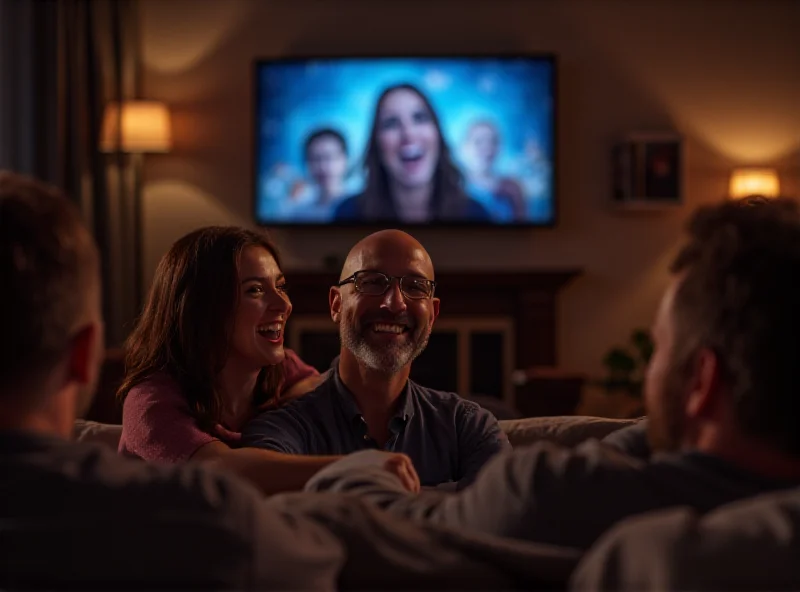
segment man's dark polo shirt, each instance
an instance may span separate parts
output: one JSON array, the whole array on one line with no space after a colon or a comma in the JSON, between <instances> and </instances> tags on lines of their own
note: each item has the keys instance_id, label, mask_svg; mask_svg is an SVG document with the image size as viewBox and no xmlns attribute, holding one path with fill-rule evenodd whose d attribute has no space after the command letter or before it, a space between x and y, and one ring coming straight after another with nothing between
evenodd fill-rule
<instances>
[{"instance_id":1,"label":"man's dark polo shirt","mask_svg":"<svg viewBox=\"0 0 800 592\"><path fill-rule=\"evenodd\" d=\"M407 454L413 462L423 486L433 487L446 483L456 483L459 489L472 482L479 471L492 456L511 447L494 416L474 402L468 401L455 394L429 389L409 380L400 398L397 411L389 424L391 436L383 450ZM379 447L367 434L367 425L350 392L343 384L335 367L330 370L317 388L286 407L266 412L257 417L243 429L242 446L256 447L291 454L316 455L340 455Z\"/></svg>"}]
</instances>

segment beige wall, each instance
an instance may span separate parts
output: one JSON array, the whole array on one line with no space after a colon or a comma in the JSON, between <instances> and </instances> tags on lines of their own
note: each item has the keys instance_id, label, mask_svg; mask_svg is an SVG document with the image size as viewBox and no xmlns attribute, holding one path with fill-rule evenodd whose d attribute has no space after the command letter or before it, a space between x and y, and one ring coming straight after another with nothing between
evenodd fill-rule
<instances>
[{"instance_id":1,"label":"beige wall","mask_svg":"<svg viewBox=\"0 0 800 592\"><path fill-rule=\"evenodd\" d=\"M581 266L586 274L565 290L561 300L559 346L563 367L597 373L605 348L627 337L632 328L648 323L668 277L665 269L683 221L694 206L723 197L730 168L738 164L769 164L781 167L786 194L800 195L800 2L757 0L515 0L141 0L144 62L143 96L168 101L174 110L175 152L148 158L146 166L145 211L145 271L148 283L158 259L176 238L201 225L217 223L251 224L252 59L292 53L418 52L551 51L560 57L560 225L554 230L420 231L416 234L429 249L439 269L534 268L544 266ZM609 147L617 136L631 130L677 129L686 136L686 206L661 213L623 213L609 209ZM362 232L321 229L274 233L285 251L288 269L319 267L325 254L343 255Z\"/></svg>"}]
</instances>

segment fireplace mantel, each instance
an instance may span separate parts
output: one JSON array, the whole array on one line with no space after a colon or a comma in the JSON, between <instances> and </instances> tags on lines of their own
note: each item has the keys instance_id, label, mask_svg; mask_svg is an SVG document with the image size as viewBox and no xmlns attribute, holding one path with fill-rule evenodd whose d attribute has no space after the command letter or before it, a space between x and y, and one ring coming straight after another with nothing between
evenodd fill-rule
<instances>
[{"instance_id":1,"label":"fireplace mantel","mask_svg":"<svg viewBox=\"0 0 800 592\"><path fill-rule=\"evenodd\" d=\"M459 317L486 317L509 316L514 320L516 339L516 367L521 369L542 366L555 366L557 362L557 296L560 290L572 280L582 274L582 270L575 268L555 268L551 269L516 271L444 271L437 273L437 296L441 298L440 318ZM338 279L338 274L329 272L289 271L288 276L294 315L328 315L328 290Z\"/></svg>"}]
</instances>

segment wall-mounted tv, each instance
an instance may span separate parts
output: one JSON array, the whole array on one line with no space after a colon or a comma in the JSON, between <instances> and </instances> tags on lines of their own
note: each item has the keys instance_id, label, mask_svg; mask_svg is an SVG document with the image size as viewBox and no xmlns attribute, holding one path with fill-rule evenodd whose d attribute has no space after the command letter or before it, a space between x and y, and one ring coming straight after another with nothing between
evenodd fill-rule
<instances>
[{"instance_id":1,"label":"wall-mounted tv","mask_svg":"<svg viewBox=\"0 0 800 592\"><path fill-rule=\"evenodd\" d=\"M256 62L255 219L261 225L447 225L552 226L556 220L555 153L556 99L556 63L552 56L493 56L459 57L364 57L263 60Z\"/></svg>"}]
</instances>

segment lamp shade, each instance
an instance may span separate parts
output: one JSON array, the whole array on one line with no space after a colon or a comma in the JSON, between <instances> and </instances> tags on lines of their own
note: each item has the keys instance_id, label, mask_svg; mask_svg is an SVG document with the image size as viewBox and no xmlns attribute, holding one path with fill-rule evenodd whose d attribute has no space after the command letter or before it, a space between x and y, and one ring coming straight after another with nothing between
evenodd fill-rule
<instances>
[{"instance_id":1,"label":"lamp shade","mask_svg":"<svg viewBox=\"0 0 800 592\"><path fill-rule=\"evenodd\" d=\"M757 195L772 198L777 197L780 193L780 188L779 179L777 173L774 169L760 168L743 168L734 170L731 176L729 190L730 197L734 199L741 199L750 196Z\"/></svg>"},{"instance_id":2,"label":"lamp shade","mask_svg":"<svg viewBox=\"0 0 800 592\"><path fill-rule=\"evenodd\" d=\"M122 152L137 153L168 152L171 146L170 116L166 105L160 102L150 101L124 101L120 111L120 103L112 102L106 106L101 134L100 149L104 152L114 152L119 148Z\"/></svg>"}]
</instances>

